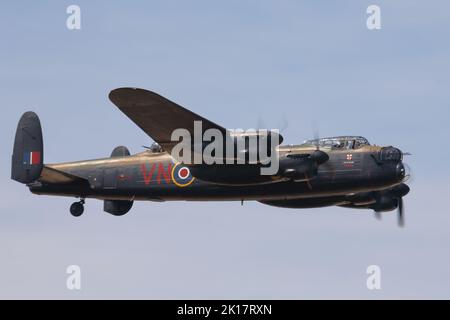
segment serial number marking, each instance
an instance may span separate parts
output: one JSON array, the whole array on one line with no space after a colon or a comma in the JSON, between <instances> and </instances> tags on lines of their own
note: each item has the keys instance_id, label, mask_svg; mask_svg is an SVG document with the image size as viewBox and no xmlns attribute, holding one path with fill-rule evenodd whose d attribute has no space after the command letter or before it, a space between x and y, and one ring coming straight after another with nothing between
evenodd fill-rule
<instances>
[{"instance_id":1,"label":"serial number marking","mask_svg":"<svg viewBox=\"0 0 450 320\"><path fill-rule=\"evenodd\" d=\"M221 314L224 315L271 315L272 310L272 306L270 305L222 305L222 310Z\"/></svg>"},{"instance_id":2,"label":"serial number marking","mask_svg":"<svg viewBox=\"0 0 450 320\"><path fill-rule=\"evenodd\" d=\"M177 314L180 315L193 315L202 316L205 318L207 318L214 314L219 316L224 315L224 316L235 315L272 315L272 305L259 305L247 304L226 305L224 304L220 306L220 309L214 309L210 306L189 306L186 304L183 306L178 307Z\"/></svg>"}]
</instances>

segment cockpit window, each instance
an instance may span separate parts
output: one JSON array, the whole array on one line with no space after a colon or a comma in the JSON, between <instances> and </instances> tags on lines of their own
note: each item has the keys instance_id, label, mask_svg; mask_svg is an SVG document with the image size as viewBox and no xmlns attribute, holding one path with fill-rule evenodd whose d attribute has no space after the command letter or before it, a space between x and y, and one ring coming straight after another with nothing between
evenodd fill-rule
<instances>
[{"instance_id":1,"label":"cockpit window","mask_svg":"<svg viewBox=\"0 0 450 320\"><path fill-rule=\"evenodd\" d=\"M309 140L305 141L302 145L318 145L322 148L328 148L336 150L347 150L356 149L360 148L365 145L371 145L366 138L358 136L342 136L340 137L333 137L317 139Z\"/></svg>"}]
</instances>

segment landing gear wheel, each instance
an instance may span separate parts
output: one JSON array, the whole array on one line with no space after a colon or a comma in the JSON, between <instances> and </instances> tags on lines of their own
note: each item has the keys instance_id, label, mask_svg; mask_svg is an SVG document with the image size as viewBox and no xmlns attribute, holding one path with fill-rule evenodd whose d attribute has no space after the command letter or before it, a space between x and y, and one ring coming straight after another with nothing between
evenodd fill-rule
<instances>
[{"instance_id":1,"label":"landing gear wheel","mask_svg":"<svg viewBox=\"0 0 450 320\"><path fill-rule=\"evenodd\" d=\"M84 211L84 201L79 201L81 202L74 202L70 207L70 212L74 217L78 217L82 215Z\"/></svg>"}]
</instances>

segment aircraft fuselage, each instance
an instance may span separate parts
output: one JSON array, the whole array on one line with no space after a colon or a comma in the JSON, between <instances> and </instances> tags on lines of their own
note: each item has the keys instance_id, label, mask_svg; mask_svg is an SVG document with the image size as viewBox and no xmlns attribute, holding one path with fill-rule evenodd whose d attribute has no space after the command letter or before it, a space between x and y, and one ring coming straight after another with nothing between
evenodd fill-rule
<instances>
[{"instance_id":1,"label":"aircraft fuselage","mask_svg":"<svg viewBox=\"0 0 450 320\"><path fill-rule=\"evenodd\" d=\"M298 182L288 179L275 180L271 183L248 185L229 185L206 182L192 176L188 167L181 164L177 164L169 154L164 152L155 153L148 151L129 156L47 165L48 167L84 178L89 183L55 183L49 184L38 182L29 185L31 192L38 194L55 195L116 200L150 200L157 201L180 200L279 200L318 197L331 197L386 189L400 183L404 177L401 163L393 162L379 163L375 160L382 147L372 146L367 146L356 150L342 150L329 152L330 160L325 164L320 166L316 176L308 180ZM301 149L301 146L284 146L280 148L280 158L293 149Z\"/></svg>"}]
</instances>

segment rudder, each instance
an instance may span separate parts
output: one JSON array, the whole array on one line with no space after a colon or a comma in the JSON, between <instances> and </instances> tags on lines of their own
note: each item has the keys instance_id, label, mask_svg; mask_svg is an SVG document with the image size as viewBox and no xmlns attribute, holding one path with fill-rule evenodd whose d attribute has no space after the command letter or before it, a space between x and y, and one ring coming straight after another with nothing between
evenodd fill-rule
<instances>
[{"instance_id":1,"label":"rudder","mask_svg":"<svg viewBox=\"0 0 450 320\"><path fill-rule=\"evenodd\" d=\"M26 184L37 180L40 176L43 166L43 155L44 157L42 130L39 118L36 113L30 111L23 114L19 121L16 132L12 158L11 179Z\"/></svg>"}]
</instances>

